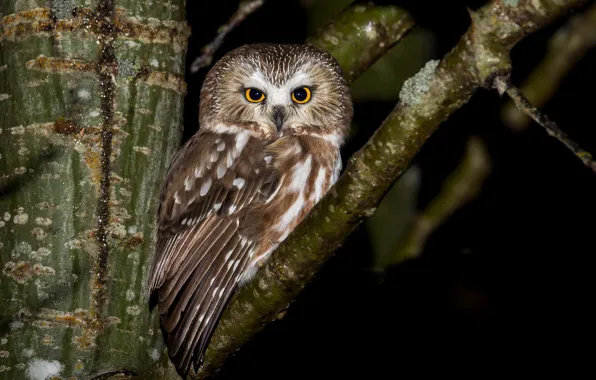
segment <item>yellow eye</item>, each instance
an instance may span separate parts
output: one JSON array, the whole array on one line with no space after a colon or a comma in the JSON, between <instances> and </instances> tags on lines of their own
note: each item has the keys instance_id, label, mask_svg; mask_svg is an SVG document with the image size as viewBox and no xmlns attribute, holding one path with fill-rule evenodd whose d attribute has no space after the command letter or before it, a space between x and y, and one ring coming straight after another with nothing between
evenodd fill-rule
<instances>
[{"instance_id":1,"label":"yellow eye","mask_svg":"<svg viewBox=\"0 0 596 380\"><path fill-rule=\"evenodd\" d=\"M250 88L245 91L245 96L248 101L253 103L257 103L262 102L265 98L265 94L261 91L256 89Z\"/></svg>"},{"instance_id":2,"label":"yellow eye","mask_svg":"<svg viewBox=\"0 0 596 380\"><path fill-rule=\"evenodd\" d=\"M304 104L308 102L311 98L311 90L307 87L303 87L294 90L291 96L293 101L299 104Z\"/></svg>"}]
</instances>

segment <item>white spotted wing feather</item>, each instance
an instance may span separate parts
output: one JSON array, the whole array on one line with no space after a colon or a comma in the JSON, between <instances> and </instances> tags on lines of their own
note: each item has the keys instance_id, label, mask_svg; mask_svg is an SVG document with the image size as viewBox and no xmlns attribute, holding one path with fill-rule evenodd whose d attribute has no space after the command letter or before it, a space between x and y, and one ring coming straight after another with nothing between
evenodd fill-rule
<instances>
[{"instance_id":1,"label":"white spotted wing feather","mask_svg":"<svg viewBox=\"0 0 596 380\"><path fill-rule=\"evenodd\" d=\"M259 221L250 221L252 205L269 196L274 187L275 177L274 172L264 159L263 141L252 137L246 130L235 134L199 133L189 140L175 157L164 186L158 214L158 238L155 257L149 276L150 292L157 290L157 304L171 359L181 373L186 373L193 362L196 366L202 359L202 354L218 318L237 284L255 246L259 228Z\"/></svg>"}]
</instances>

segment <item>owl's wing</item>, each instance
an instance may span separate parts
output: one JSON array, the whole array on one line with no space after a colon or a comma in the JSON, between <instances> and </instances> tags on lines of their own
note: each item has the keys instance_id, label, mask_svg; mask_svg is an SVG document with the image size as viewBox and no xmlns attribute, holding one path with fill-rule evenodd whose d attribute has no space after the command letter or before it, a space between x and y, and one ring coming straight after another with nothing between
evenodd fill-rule
<instances>
[{"instance_id":1,"label":"owl's wing","mask_svg":"<svg viewBox=\"0 0 596 380\"><path fill-rule=\"evenodd\" d=\"M158 216L158 232L156 254L149 276L149 292L157 291L157 303L170 357L181 375L185 376L192 362L196 366L200 364L204 350L218 319L233 291L258 241L258 220L251 220L251 211L255 203L264 201L277 185L275 173L264 157L264 141L251 137L248 133L230 134L216 134L208 132L197 134L188 141L174 158L163 189Z\"/></svg>"}]
</instances>

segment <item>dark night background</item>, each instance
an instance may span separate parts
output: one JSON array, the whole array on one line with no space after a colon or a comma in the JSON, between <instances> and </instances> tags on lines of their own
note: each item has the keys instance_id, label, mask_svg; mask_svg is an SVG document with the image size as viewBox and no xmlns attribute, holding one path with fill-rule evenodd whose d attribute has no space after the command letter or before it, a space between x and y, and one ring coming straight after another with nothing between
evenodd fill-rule
<instances>
[{"instance_id":1,"label":"dark night background","mask_svg":"<svg viewBox=\"0 0 596 380\"><path fill-rule=\"evenodd\" d=\"M418 376L428 371L488 375L522 366L534 373L563 365L572 357L575 364L566 367L566 374L582 362L581 346L594 336L588 312L593 301L589 259L593 252L596 176L565 148L534 123L524 133L515 133L505 127L498 114L504 101L495 91L479 90L471 101L444 122L419 153L414 163L421 168L422 180L417 206L420 210L437 194L444 179L455 169L470 135L482 136L490 151L493 169L478 197L454 214L432 235L421 257L389 269L382 275L371 270L370 238L363 227L356 231L290 308L284 319L272 324L228 362L219 379L254 378L264 379L361 376L379 378L403 376L415 369ZM593 89L596 85L596 51L592 51L575 67L543 110L572 138L590 152L596 152ZM302 43L307 36L308 15L300 1L271 0L229 35L214 59L242 44L256 42ZM383 1L409 9L419 25L434 34L431 58L439 59L451 49L470 25L466 7L476 9L484 1ZM193 31L189 46L187 68L236 8L236 1L187 2L188 19ZM513 49L513 82L519 84L543 57L549 36L564 23L563 19L525 39ZM360 148L393 107L397 100L373 100L356 102L354 123L363 127L343 151L346 158ZM186 139L197 130L198 94L208 68L187 76L189 90L186 101ZM204 7L207 3L213 8L206 16Z\"/></svg>"}]
</instances>

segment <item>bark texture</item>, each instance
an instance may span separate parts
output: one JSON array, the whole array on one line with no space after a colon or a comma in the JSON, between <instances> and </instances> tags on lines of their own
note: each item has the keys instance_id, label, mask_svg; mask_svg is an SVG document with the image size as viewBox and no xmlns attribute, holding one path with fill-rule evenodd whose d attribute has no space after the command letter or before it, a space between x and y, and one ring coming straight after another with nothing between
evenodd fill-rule
<instances>
[{"instance_id":1,"label":"bark texture","mask_svg":"<svg viewBox=\"0 0 596 380\"><path fill-rule=\"evenodd\" d=\"M257 274L253 280L235 294L224 313L207 350L205 363L198 373L198 378L207 378L214 374L228 358L267 324L280 317L294 299L333 254L335 250L362 221L373 214L376 207L393 182L405 171L423 144L444 120L466 103L479 87L495 88L494 78L508 75L511 70L509 51L522 38L544 26L573 8L588 2L580 0L494 0L471 14L471 26L459 42L441 61L429 61L420 72L404 83L399 103L364 147L351 158L345 171L337 183L300 225L273 254L270 260Z\"/></svg>"},{"instance_id":2,"label":"bark texture","mask_svg":"<svg viewBox=\"0 0 596 380\"><path fill-rule=\"evenodd\" d=\"M183 124L184 64L189 31L185 21L185 1L165 0L153 4L132 0L33 0L27 1L7 0L0 4L0 190L0 289L2 308L0 312L0 379L43 379L47 377L85 379L153 373L153 378L175 378L164 360L165 350L155 316L149 314L144 287L145 272L154 246L153 234L159 188L170 158L180 144Z\"/></svg>"}]
</instances>

